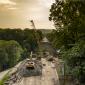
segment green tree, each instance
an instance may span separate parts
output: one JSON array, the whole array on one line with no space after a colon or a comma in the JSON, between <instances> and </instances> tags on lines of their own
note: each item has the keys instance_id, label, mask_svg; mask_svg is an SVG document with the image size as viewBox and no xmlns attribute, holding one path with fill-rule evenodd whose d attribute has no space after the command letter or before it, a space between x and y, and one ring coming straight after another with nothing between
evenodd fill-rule
<instances>
[{"instance_id":1,"label":"green tree","mask_svg":"<svg viewBox=\"0 0 85 85\"><path fill-rule=\"evenodd\" d=\"M9 62L8 60L9 67L11 67L15 65L20 59L21 57L22 52L23 53L22 47L20 46L18 42L14 41L11 41L7 42L7 45L6 50L8 54Z\"/></svg>"},{"instance_id":2,"label":"green tree","mask_svg":"<svg viewBox=\"0 0 85 85\"><path fill-rule=\"evenodd\" d=\"M65 34L69 33L68 34L72 37L70 38L74 40L71 40L75 43L77 41L81 38L82 35L85 40L84 36L85 38L85 31L84 26L85 28L85 21L84 23L85 19L85 8L84 10L85 6L85 1L83 0L76 0L78 1L72 0L65 0L67 1L63 0L56 0L56 1L51 7L50 11L50 15L49 20L53 20L54 23L57 31L65 30L67 32Z\"/></svg>"},{"instance_id":3,"label":"green tree","mask_svg":"<svg viewBox=\"0 0 85 85\"><path fill-rule=\"evenodd\" d=\"M0 70L3 70L9 68L7 67L11 67L15 65L20 59L23 52L23 50L19 44L18 42L12 40L10 41L0 40L0 68L1 66Z\"/></svg>"},{"instance_id":4,"label":"green tree","mask_svg":"<svg viewBox=\"0 0 85 85\"><path fill-rule=\"evenodd\" d=\"M53 44L57 49L57 47L60 48L64 47L61 51L63 54L62 55L65 60L67 64L70 68L72 72L72 74L76 76L76 77L79 81L80 83L84 82L85 83L84 81L85 77L85 51L84 47L85 43L84 40L85 42L85 0L76 0L78 1L72 0L56 0L56 2L51 6L49 20L52 20L53 21L56 28L55 33L54 31L50 34L48 36L50 40L50 42L51 40Z\"/></svg>"}]
</instances>

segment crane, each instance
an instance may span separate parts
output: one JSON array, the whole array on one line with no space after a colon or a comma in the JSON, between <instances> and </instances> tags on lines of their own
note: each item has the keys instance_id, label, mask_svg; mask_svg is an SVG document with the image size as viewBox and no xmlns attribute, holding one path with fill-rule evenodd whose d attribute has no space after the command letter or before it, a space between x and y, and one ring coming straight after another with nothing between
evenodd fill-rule
<instances>
[{"instance_id":1,"label":"crane","mask_svg":"<svg viewBox=\"0 0 85 85\"><path fill-rule=\"evenodd\" d=\"M35 33L34 32L35 36L36 40L37 40L38 48L40 51L39 47L40 43L37 31L33 20L30 20L31 23ZM32 51L31 53L31 59L32 57Z\"/></svg>"},{"instance_id":2,"label":"crane","mask_svg":"<svg viewBox=\"0 0 85 85\"><path fill-rule=\"evenodd\" d=\"M39 39L36 28L33 20L30 20L30 21L35 32L35 38L36 36L38 46L39 46L39 42L40 44Z\"/></svg>"},{"instance_id":3,"label":"crane","mask_svg":"<svg viewBox=\"0 0 85 85\"><path fill-rule=\"evenodd\" d=\"M36 31L36 28L33 20L30 20L31 23L34 30L35 29Z\"/></svg>"}]
</instances>

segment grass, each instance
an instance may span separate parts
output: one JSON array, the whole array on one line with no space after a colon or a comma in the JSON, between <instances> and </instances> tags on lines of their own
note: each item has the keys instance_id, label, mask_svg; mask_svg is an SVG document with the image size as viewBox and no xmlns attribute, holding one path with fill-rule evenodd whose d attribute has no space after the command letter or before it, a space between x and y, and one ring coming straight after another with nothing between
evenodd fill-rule
<instances>
[{"instance_id":1,"label":"grass","mask_svg":"<svg viewBox=\"0 0 85 85\"><path fill-rule=\"evenodd\" d=\"M9 73L10 73L12 69L10 69L4 76L0 81L0 85L4 85L4 83L8 78L9 80L10 75L9 77Z\"/></svg>"},{"instance_id":2,"label":"grass","mask_svg":"<svg viewBox=\"0 0 85 85\"><path fill-rule=\"evenodd\" d=\"M0 79L0 85L4 85L4 83L9 77L8 72L2 79L1 81Z\"/></svg>"}]
</instances>

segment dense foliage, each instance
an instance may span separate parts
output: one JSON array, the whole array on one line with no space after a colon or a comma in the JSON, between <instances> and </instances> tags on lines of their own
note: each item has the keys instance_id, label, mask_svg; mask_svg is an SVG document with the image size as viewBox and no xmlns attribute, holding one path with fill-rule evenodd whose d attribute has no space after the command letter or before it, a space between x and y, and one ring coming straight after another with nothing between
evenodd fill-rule
<instances>
[{"instance_id":1,"label":"dense foliage","mask_svg":"<svg viewBox=\"0 0 85 85\"><path fill-rule=\"evenodd\" d=\"M38 40L39 42L42 38L42 32L40 30L34 31L36 30L24 29L25 30L17 29L0 29L0 67L1 67L0 69L3 70L9 67L11 67L15 65L18 61L24 59L28 57L31 51L35 51L38 47Z\"/></svg>"},{"instance_id":2,"label":"dense foliage","mask_svg":"<svg viewBox=\"0 0 85 85\"><path fill-rule=\"evenodd\" d=\"M18 42L22 47L27 49L27 51L31 51L35 49L37 46L37 40L35 31L34 30L26 29L23 30L19 29L0 29L0 40L14 40ZM37 36L40 41L42 37L42 32L39 30L37 31L36 32L37 32Z\"/></svg>"},{"instance_id":3,"label":"dense foliage","mask_svg":"<svg viewBox=\"0 0 85 85\"><path fill-rule=\"evenodd\" d=\"M71 70L70 70L71 72L76 78L80 83L85 83L85 55L85 0L56 0L56 2L51 6L49 20L52 20L54 22L56 29L57 30L53 30L53 32L47 35L49 39L52 43L55 48L56 46L56 49L61 49L61 54L63 58L66 62L68 66L69 66Z\"/></svg>"},{"instance_id":4,"label":"dense foliage","mask_svg":"<svg viewBox=\"0 0 85 85\"><path fill-rule=\"evenodd\" d=\"M21 56L22 52L23 54L23 49L22 48L19 44L19 43L13 40L9 41L0 40L0 71L8 68L8 67L12 67L13 66L20 60Z\"/></svg>"}]
</instances>

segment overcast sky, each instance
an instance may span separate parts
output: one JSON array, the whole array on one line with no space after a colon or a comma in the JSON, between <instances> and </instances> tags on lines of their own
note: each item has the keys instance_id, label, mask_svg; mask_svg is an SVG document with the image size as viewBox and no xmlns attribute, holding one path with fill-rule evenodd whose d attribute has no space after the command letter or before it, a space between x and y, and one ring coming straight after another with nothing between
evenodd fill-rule
<instances>
[{"instance_id":1,"label":"overcast sky","mask_svg":"<svg viewBox=\"0 0 85 85\"><path fill-rule=\"evenodd\" d=\"M56 1L54 0L0 0L0 27L7 28L7 27L16 28L21 27L19 28L24 28L29 27L27 28L32 28L31 25L30 20L34 20L36 27L37 28L53 29L54 28L53 23L49 21L48 16L49 18L49 10L52 3Z\"/></svg>"}]
</instances>

